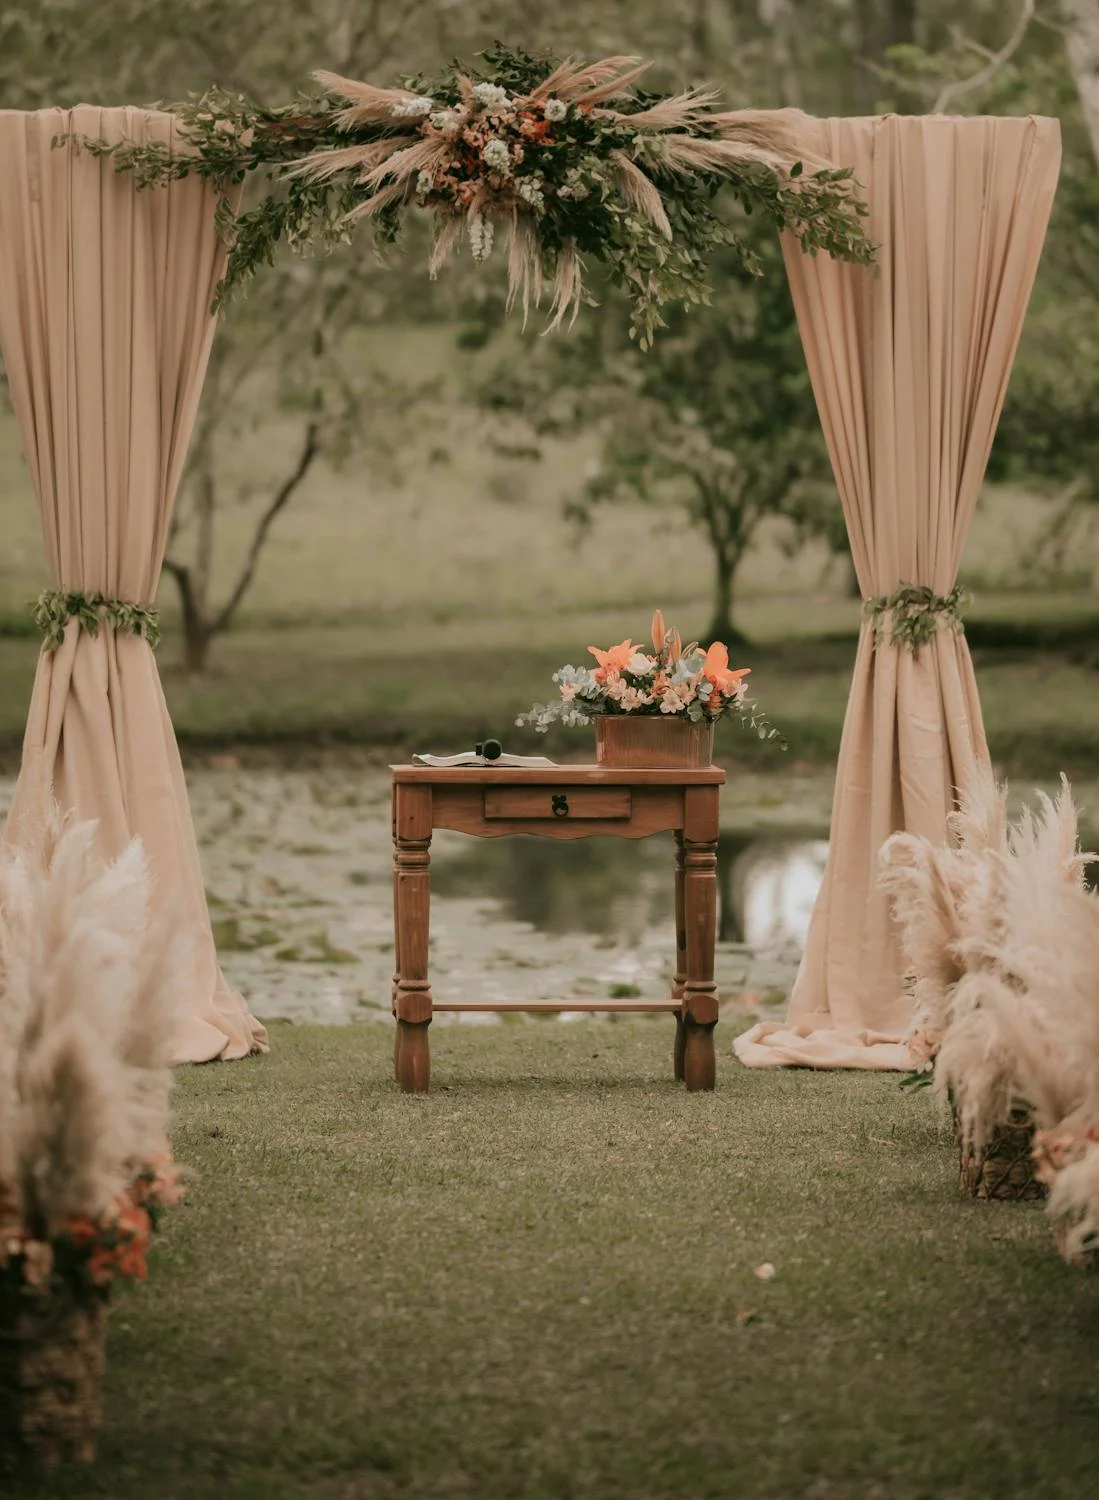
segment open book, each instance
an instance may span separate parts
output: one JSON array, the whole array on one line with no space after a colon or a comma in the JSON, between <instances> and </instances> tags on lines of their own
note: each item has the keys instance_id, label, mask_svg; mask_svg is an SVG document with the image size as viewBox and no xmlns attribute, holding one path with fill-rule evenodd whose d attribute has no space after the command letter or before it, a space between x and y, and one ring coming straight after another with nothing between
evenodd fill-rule
<instances>
[{"instance_id":1,"label":"open book","mask_svg":"<svg viewBox=\"0 0 1099 1500\"><path fill-rule=\"evenodd\" d=\"M446 756L426 754L413 754L412 759L413 763L436 768L522 768L553 767L556 763L545 757L501 753L490 759L473 751Z\"/></svg>"}]
</instances>

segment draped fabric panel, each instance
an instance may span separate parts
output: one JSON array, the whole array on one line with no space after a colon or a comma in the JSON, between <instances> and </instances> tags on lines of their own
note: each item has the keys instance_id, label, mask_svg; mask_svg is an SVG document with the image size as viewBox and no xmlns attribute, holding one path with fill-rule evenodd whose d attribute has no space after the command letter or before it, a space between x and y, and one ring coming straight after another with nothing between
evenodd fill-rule
<instances>
[{"instance_id":1,"label":"draped fabric panel","mask_svg":"<svg viewBox=\"0 0 1099 1500\"><path fill-rule=\"evenodd\" d=\"M214 196L197 177L138 192L132 178L72 144L54 148L53 138L65 134L174 143L174 117L157 111L80 106L71 110L0 111L0 346L41 514L47 556L55 588L91 592L149 607L155 597L171 514L199 401L215 325L209 309L225 258L214 229ZM111 859L140 835L154 875L155 898L193 939L193 973L186 1010L177 1016L171 1050L177 1062L239 1057L267 1047L266 1033L223 977L217 962L181 761L152 650L141 638L102 627L93 639L70 620L60 649L40 654L26 728L21 771L3 840L26 847L38 837L51 800L99 825L100 853Z\"/></svg>"},{"instance_id":2,"label":"draped fabric panel","mask_svg":"<svg viewBox=\"0 0 1099 1500\"><path fill-rule=\"evenodd\" d=\"M869 206L868 233L879 248L877 272L785 247L786 263L807 361L844 512L862 596L889 596L903 583L926 585L942 597L953 589L983 478L1041 252L1060 164L1060 124L1048 118L883 117L805 121L806 149L854 170ZM932 642L913 657L908 648L876 641L869 621L862 626L837 768L828 861L786 1021L755 1026L734 1044L739 1058L748 1065L908 1069L903 1039L911 1007L902 992L902 961L885 898L877 887L878 851L889 834L902 829L940 842L958 788L972 764L989 760L968 644L943 621Z\"/></svg>"}]
</instances>

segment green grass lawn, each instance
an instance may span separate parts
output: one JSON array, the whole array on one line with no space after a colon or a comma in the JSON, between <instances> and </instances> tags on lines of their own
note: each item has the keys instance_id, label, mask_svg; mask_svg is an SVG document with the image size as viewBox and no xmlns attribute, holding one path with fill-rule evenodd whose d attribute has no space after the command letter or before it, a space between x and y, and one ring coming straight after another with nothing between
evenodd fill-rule
<instances>
[{"instance_id":1,"label":"green grass lawn","mask_svg":"<svg viewBox=\"0 0 1099 1500\"><path fill-rule=\"evenodd\" d=\"M1099 1281L1062 1265L1039 1207L967 1202L957 1192L950 1134L928 1096L904 1097L894 1075L748 1071L734 1064L724 1023L716 1093L689 1097L670 1080L671 1026L662 1020L435 1028L432 1094L409 1099L392 1084L389 1026L276 1028L270 1057L181 1072L177 1089L176 1153L198 1171L188 1200L172 1217L149 1285L119 1297L112 1321L101 1460L87 1474L0 1485L6 1500L207 1500L354 1500L474 1497L478 1500L708 1500L1023 1500L1084 1500L1094 1494L1099 1454L1099 1398L1095 1382ZM778 1270L770 1282L753 1274L766 1261Z\"/></svg>"}]
</instances>

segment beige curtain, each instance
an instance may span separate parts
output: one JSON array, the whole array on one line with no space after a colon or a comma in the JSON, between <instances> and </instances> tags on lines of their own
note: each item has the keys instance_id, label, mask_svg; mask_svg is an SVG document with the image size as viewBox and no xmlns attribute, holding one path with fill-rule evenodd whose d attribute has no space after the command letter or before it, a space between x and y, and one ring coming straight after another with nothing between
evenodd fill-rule
<instances>
[{"instance_id":1,"label":"beige curtain","mask_svg":"<svg viewBox=\"0 0 1099 1500\"><path fill-rule=\"evenodd\" d=\"M174 119L160 112L80 106L70 111L0 112L0 346L41 512L47 556L57 589L94 592L148 607L156 593L169 519L197 408L214 329L209 307L224 261L213 226L214 196L197 178L146 191L85 151L50 144L60 134L172 142ZM31 842L51 796L83 819L98 819L101 852L110 859L140 835L150 860L159 901L196 940L187 1010L176 1017L172 1052L178 1062L240 1057L267 1047L266 1033L226 983L217 963L183 773L152 650L141 638L102 628L93 640L70 621L61 648L39 657L24 743L22 768L3 841Z\"/></svg>"},{"instance_id":2,"label":"beige curtain","mask_svg":"<svg viewBox=\"0 0 1099 1500\"><path fill-rule=\"evenodd\" d=\"M902 582L926 586L945 597L953 587L982 481L1042 246L1059 170L1061 132L1053 118L886 117L806 121L806 147L854 170L870 208L869 234L879 246L878 273L785 248L797 316L864 597L891 595ZM918 657L888 642L876 646L870 623L863 623L837 767L829 858L785 1024L758 1025L736 1041L736 1053L748 1065L900 1069L909 1066L903 1038L911 1008L902 993L902 963L885 901L877 886L879 846L897 829L940 840L956 789L972 762L989 758L967 643L943 624Z\"/></svg>"}]
</instances>

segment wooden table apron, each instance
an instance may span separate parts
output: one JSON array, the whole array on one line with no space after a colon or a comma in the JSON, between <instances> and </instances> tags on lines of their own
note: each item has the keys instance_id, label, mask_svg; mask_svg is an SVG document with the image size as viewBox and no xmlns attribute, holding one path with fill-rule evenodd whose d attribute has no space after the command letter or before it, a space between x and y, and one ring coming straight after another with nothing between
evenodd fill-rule
<instances>
[{"instance_id":1,"label":"wooden table apron","mask_svg":"<svg viewBox=\"0 0 1099 1500\"><path fill-rule=\"evenodd\" d=\"M427 1092L430 1070L428 1027L434 1011L666 1011L676 1017L673 1073L690 1090L713 1089L716 1069L713 1032L719 1015L714 975L716 931L716 857L719 826L719 793L726 774L717 767L694 770L630 770L585 766L521 769L457 769L391 765L395 962L391 1004L397 1022L394 1059L396 1078L405 1092ZM437 827L489 838L525 834L564 840L601 836L636 839L671 830L675 836L674 886L676 962L671 996L666 1000L598 1001L433 1001L428 970L431 836Z\"/></svg>"}]
</instances>

